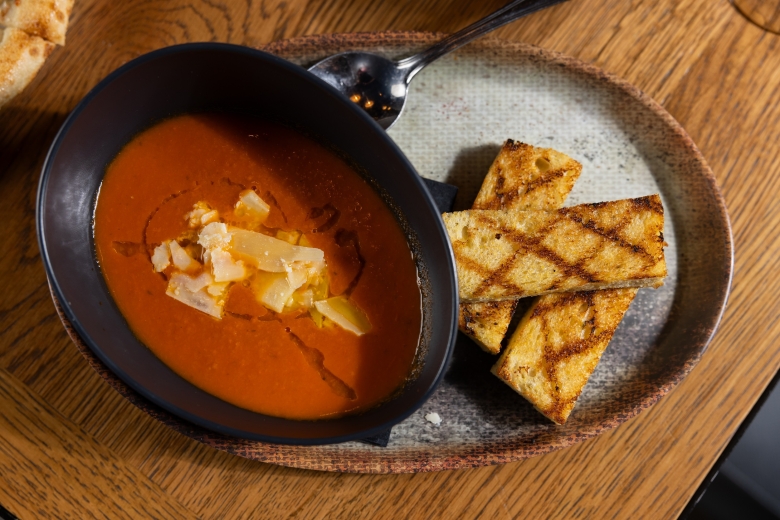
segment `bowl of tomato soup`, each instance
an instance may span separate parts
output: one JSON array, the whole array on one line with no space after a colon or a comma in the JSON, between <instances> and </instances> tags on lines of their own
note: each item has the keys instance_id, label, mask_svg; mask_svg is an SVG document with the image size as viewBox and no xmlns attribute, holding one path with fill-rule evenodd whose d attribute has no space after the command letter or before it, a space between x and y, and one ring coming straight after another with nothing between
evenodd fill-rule
<instances>
[{"instance_id":1,"label":"bowl of tomato soup","mask_svg":"<svg viewBox=\"0 0 780 520\"><path fill-rule=\"evenodd\" d=\"M353 104L301 68L260 51L226 44L189 44L155 51L126 64L97 85L69 116L52 145L42 173L37 210L39 242L52 289L80 338L109 369L148 400L181 418L220 433L269 442L309 444L342 442L378 434L415 412L432 393L446 368L457 329L457 286L450 246L437 208L413 167L380 127Z\"/></svg>"}]
</instances>

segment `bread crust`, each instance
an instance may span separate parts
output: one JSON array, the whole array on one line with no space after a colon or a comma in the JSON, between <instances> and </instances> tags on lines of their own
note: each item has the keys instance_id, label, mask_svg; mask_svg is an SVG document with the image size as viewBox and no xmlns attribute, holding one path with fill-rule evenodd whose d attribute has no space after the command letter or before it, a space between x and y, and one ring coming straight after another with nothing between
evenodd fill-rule
<instances>
[{"instance_id":1,"label":"bread crust","mask_svg":"<svg viewBox=\"0 0 780 520\"><path fill-rule=\"evenodd\" d=\"M28 85L33 79L54 47L52 43L14 28L4 28L2 32L2 38L0 42L0 106L5 104Z\"/></svg>"}]
</instances>

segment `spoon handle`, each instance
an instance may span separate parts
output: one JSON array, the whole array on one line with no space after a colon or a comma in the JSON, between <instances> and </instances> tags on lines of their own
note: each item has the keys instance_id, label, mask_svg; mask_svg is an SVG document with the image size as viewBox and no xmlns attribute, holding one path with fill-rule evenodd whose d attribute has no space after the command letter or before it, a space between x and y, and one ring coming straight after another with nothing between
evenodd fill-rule
<instances>
[{"instance_id":1,"label":"spoon handle","mask_svg":"<svg viewBox=\"0 0 780 520\"><path fill-rule=\"evenodd\" d=\"M453 34L423 51L417 54L397 62L398 67L407 71L406 81L407 85L417 73L430 63L481 36L521 17L562 2L567 0L515 0L484 18Z\"/></svg>"}]
</instances>

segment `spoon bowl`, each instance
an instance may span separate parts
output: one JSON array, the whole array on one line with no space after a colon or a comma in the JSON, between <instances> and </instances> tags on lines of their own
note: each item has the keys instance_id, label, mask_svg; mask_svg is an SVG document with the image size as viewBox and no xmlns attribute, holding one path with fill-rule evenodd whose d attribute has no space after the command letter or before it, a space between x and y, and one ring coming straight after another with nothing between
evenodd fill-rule
<instances>
[{"instance_id":1,"label":"spoon bowl","mask_svg":"<svg viewBox=\"0 0 780 520\"><path fill-rule=\"evenodd\" d=\"M401 68L394 62L378 55L364 52L347 52L331 56L312 66L309 71L334 87L364 110L384 129L388 129L400 115L405 105L407 89L407 70Z\"/></svg>"}]
</instances>

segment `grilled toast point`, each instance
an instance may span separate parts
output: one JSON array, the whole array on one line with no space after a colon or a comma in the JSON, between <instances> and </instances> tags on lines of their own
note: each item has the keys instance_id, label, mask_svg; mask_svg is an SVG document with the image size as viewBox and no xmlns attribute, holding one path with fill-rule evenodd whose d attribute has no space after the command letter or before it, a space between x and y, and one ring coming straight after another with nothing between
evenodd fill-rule
<instances>
[{"instance_id":1,"label":"grilled toast point","mask_svg":"<svg viewBox=\"0 0 780 520\"><path fill-rule=\"evenodd\" d=\"M558 292L636 287L661 286L666 273L663 245L663 208L658 194L645 197L582 205L551 211L472 210L445 214L444 220L455 254L461 301L465 303L507 300Z\"/></svg>"},{"instance_id":2,"label":"grilled toast point","mask_svg":"<svg viewBox=\"0 0 780 520\"><path fill-rule=\"evenodd\" d=\"M636 293L636 288L583 292L549 294L538 298L528 310L510 339L506 348L492 369L494 374L529 401L544 415L558 424L565 424L582 390L596 366Z\"/></svg>"}]
</instances>

